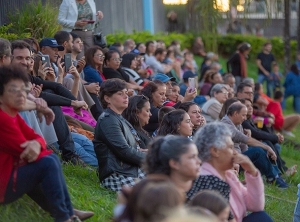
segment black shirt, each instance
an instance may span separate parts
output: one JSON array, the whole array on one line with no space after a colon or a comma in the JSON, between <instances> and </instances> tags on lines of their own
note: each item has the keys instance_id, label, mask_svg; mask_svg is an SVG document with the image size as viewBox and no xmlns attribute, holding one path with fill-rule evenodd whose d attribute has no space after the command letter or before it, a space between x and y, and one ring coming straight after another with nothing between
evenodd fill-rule
<instances>
[{"instance_id":1,"label":"black shirt","mask_svg":"<svg viewBox=\"0 0 300 222\"><path fill-rule=\"evenodd\" d=\"M258 54L257 59L261 61L261 64L264 68L265 69L269 72L271 72L272 64L273 61L275 61L275 59L273 55L273 54L269 53L271 54L266 54L262 52ZM263 71L258 68L258 74L262 74L264 75Z\"/></svg>"}]
</instances>

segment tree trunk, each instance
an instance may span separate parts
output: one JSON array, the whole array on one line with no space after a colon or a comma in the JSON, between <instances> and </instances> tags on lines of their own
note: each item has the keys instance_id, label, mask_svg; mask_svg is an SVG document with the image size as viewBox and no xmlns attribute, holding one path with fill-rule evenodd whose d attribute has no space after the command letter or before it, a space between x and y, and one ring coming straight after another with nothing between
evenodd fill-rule
<instances>
[{"instance_id":1,"label":"tree trunk","mask_svg":"<svg viewBox=\"0 0 300 222\"><path fill-rule=\"evenodd\" d=\"M289 71L290 67L290 0L284 0L285 22L284 20L285 27L284 25L284 68L286 74Z\"/></svg>"}]
</instances>

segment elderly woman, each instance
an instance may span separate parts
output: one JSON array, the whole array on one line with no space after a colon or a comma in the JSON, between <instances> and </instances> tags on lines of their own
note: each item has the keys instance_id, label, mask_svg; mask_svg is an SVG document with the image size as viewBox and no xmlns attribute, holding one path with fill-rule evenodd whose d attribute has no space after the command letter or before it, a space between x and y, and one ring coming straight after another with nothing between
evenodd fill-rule
<instances>
[{"instance_id":1,"label":"elderly woman","mask_svg":"<svg viewBox=\"0 0 300 222\"><path fill-rule=\"evenodd\" d=\"M146 96L142 95L138 95L129 98L129 103L128 108L124 110L123 115L123 116L134 128L137 132L138 136L141 138L140 145L142 148L146 148L150 140L150 138L148 134L142 127L148 124L150 118L152 114L151 115L150 108L150 104L149 100Z\"/></svg>"},{"instance_id":2,"label":"elderly woman","mask_svg":"<svg viewBox=\"0 0 300 222\"><path fill-rule=\"evenodd\" d=\"M194 140L199 152L199 156L203 162L201 170L201 175L213 175L226 182L230 185L231 189L229 204L230 203L231 210L237 222L261 221L265 222L273 220L264 212L265 197L264 199L264 187L260 172L253 164L249 158L242 154L239 154L234 148L234 144L231 138L232 134L228 127L222 123L211 123L201 128L195 135ZM233 169L236 164L238 164L244 169L245 173L244 173L247 186L244 186L239 180ZM252 213L246 216L247 211L251 211Z\"/></svg>"},{"instance_id":3,"label":"elderly woman","mask_svg":"<svg viewBox=\"0 0 300 222\"><path fill-rule=\"evenodd\" d=\"M0 69L0 118L1 122L0 133L1 138L5 138L0 142L0 204L6 204L11 203L26 194L39 204L45 210L49 212L56 221L74 221L75 215L62 171L60 162L56 155L46 149L46 145L45 140L31 129L17 112L25 105L28 91L27 85L29 81L28 76L24 71L15 67L4 67Z\"/></svg>"},{"instance_id":4,"label":"elderly woman","mask_svg":"<svg viewBox=\"0 0 300 222\"><path fill-rule=\"evenodd\" d=\"M99 177L102 185L106 188L115 191L120 191L123 185L134 186L136 178L144 178L144 175L140 168L141 162L145 155L139 144L140 138L131 124L123 118L122 113L128 106L128 99L126 83L119 79L109 79L102 83L100 91L100 100L104 109L97 122L95 131L94 148L97 156L99 168Z\"/></svg>"},{"instance_id":5,"label":"elderly woman","mask_svg":"<svg viewBox=\"0 0 300 222\"><path fill-rule=\"evenodd\" d=\"M150 134L148 135L152 135L155 130L159 127L158 116L159 109L163 106L163 104L166 99L166 93L167 87L166 89L166 84L158 80L155 80L155 82L149 82L144 88L141 92L141 93L149 98L151 108L150 111L152 115L150 119L148 124L144 126L144 129Z\"/></svg>"},{"instance_id":6,"label":"elderly woman","mask_svg":"<svg viewBox=\"0 0 300 222\"><path fill-rule=\"evenodd\" d=\"M205 103L204 104L202 108L202 113L205 118L207 123L212 122L218 120L219 115L222 109L223 104L228 98L228 92L227 87L223 84L217 84L213 86L210 93L211 97L212 98Z\"/></svg>"},{"instance_id":7,"label":"elderly woman","mask_svg":"<svg viewBox=\"0 0 300 222\"><path fill-rule=\"evenodd\" d=\"M180 110L175 110L170 112L165 115L164 116L162 121L158 130L158 136L165 136L169 134L175 135L179 135L183 136L188 137L192 136L193 130L193 126L194 126L191 121L190 116L184 110L178 109Z\"/></svg>"}]
</instances>

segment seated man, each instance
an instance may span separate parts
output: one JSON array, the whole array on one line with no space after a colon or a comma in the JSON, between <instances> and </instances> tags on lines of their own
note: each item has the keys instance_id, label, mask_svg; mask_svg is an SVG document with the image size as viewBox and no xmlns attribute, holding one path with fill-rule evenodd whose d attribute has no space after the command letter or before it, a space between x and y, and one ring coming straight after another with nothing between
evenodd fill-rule
<instances>
[{"instance_id":1,"label":"seated man","mask_svg":"<svg viewBox=\"0 0 300 222\"><path fill-rule=\"evenodd\" d=\"M159 73L163 73L165 74L171 71L172 70L172 66L170 65L162 64L166 56L166 52L164 49L160 48L159 48L155 51L154 55L148 57L145 62L146 62L147 66L148 64L152 70L153 70L154 74Z\"/></svg>"},{"instance_id":2,"label":"seated man","mask_svg":"<svg viewBox=\"0 0 300 222\"><path fill-rule=\"evenodd\" d=\"M43 209L49 212L56 221L75 221L77 217L74 212L62 171L60 162L56 155L46 149L45 140L31 129L23 120L18 113L26 104L27 92L26 86L29 82L29 78L25 71L17 67L8 66L0 68L0 117L1 123L0 132L1 138L7 138L1 141L0 148L0 204L6 204L11 203L26 194L39 204Z\"/></svg>"},{"instance_id":3,"label":"seated man","mask_svg":"<svg viewBox=\"0 0 300 222\"><path fill-rule=\"evenodd\" d=\"M232 139L234 143L234 147L238 152L248 156L257 168L260 170L261 174L266 176L268 183L274 183L280 188L286 189L289 185L278 175L277 170L273 168L272 163L276 161L277 157L275 153L272 148L266 145L251 137L251 131L247 130L244 130L241 124L246 119L247 113L247 107L240 102L236 102L229 106L227 113L222 119L221 122L227 124L232 133ZM249 144L251 147L247 148Z\"/></svg>"}]
</instances>

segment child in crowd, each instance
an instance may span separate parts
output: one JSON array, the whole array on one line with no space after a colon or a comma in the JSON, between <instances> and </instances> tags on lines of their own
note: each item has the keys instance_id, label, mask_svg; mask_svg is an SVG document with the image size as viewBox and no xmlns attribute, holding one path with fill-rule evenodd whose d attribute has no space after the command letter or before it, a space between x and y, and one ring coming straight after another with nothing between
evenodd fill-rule
<instances>
[{"instance_id":1,"label":"child in crowd","mask_svg":"<svg viewBox=\"0 0 300 222\"><path fill-rule=\"evenodd\" d=\"M276 91L281 90L281 82L280 82L282 78L282 75L280 71L279 70L279 66L275 61L272 65L272 69L270 81L272 82L272 89L273 93Z\"/></svg>"},{"instance_id":2,"label":"child in crowd","mask_svg":"<svg viewBox=\"0 0 300 222\"><path fill-rule=\"evenodd\" d=\"M210 190L204 190L195 195L191 201L190 200L189 206L196 207L194 206L201 207L208 210L217 216L220 222L227 222L228 220L229 215L230 211L230 207L228 202L221 194L216 191Z\"/></svg>"}]
</instances>

